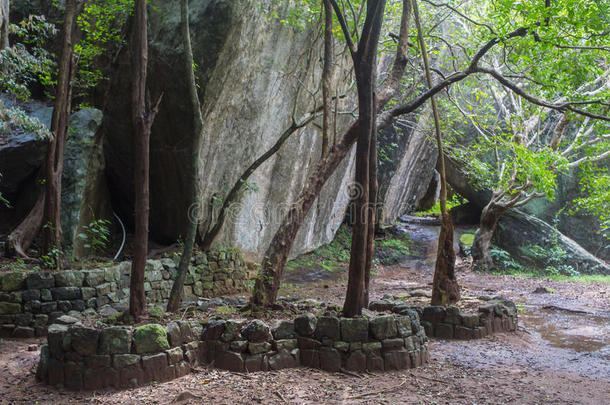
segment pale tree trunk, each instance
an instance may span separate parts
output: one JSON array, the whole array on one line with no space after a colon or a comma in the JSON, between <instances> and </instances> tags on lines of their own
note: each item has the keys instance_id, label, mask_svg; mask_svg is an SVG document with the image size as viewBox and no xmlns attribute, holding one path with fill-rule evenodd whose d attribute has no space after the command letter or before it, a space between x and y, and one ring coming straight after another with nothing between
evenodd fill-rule
<instances>
[{"instance_id":1,"label":"pale tree trunk","mask_svg":"<svg viewBox=\"0 0 610 405\"><path fill-rule=\"evenodd\" d=\"M9 47L9 41L10 9L10 4L9 0L0 0L0 50Z\"/></svg>"},{"instance_id":2,"label":"pale tree trunk","mask_svg":"<svg viewBox=\"0 0 610 405\"><path fill-rule=\"evenodd\" d=\"M151 127L157 112L161 97L153 109L149 110L146 100L147 65L148 57L146 0L136 0L133 42L132 124L134 131L134 143L135 227L135 231L133 243L133 256L130 286L130 300L129 313L137 322L146 314L147 310L144 286L145 270L148 247L149 221L149 154Z\"/></svg>"},{"instance_id":3,"label":"pale tree trunk","mask_svg":"<svg viewBox=\"0 0 610 405\"><path fill-rule=\"evenodd\" d=\"M194 63L189 29L188 0L181 0L181 19L184 53L184 67L187 73L189 92L189 97L192 109L194 134L191 149L191 170L189 174L188 183L190 206L187 214L188 218L186 236L184 242L184 247L179 264L176 278L173 284L166 310L173 312L178 311L182 297L184 284L191 259L197 231L199 212L198 204L199 192L199 182L200 162L199 155L203 134L203 120L200 102L197 90L197 85L193 69Z\"/></svg>"},{"instance_id":4,"label":"pale tree trunk","mask_svg":"<svg viewBox=\"0 0 610 405\"><path fill-rule=\"evenodd\" d=\"M455 274L455 261L456 257L453 245L453 225L451 216L447 209L447 183L442 134L440 124L440 117L434 96L430 99L433 113L437 146L439 154L439 170L441 186L440 194L441 226L439 237L431 301L432 305L446 305L457 302L460 297L459 287ZM413 7L414 19L418 33L418 40L420 45L428 87L432 89L432 80L428 57L419 16L417 2L413 0Z\"/></svg>"},{"instance_id":5,"label":"pale tree trunk","mask_svg":"<svg viewBox=\"0 0 610 405\"><path fill-rule=\"evenodd\" d=\"M65 9L61 54L59 62L57 85L51 123L51 130L52 136L49 142L44 169L45 182L43 220L43 242L42 249L43 253L48 253L55 249L61 252L61 240L62 234L60 218L63 161L71 107L71 82L75 75L76 65L74 58L74 32L76 19L83 1L68 0ZM56 267L61 267L61 256L56 256Z\"/></svg>"},{"instance_id":6,"label":"pale tree trunk","mask_svg":"<svg viewBox=\"0 0 610 405\"><path fill-rule=\"evenodd\" d=\"M494 268L494 263L491 254L491 243L498 222L500 218L506 210L504 207L497 205L492 201L484 207L481 216L480 225L475 235L472 250L473 263L476 270L488 271Z\"/></svg>"}]
</instances>

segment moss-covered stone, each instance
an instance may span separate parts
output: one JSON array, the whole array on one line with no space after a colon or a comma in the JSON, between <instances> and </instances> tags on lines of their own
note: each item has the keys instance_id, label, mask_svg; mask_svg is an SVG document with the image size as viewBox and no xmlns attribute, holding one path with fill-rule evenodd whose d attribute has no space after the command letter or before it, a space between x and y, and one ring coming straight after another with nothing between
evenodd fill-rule
<instances>
[{"instance_id":1,"label":"moss-covered stone","mask_svg":"<svg viewBox=\"0 0 610 405\"><path fill-rule=\"evenodd\" d=\"M25 280L27 276L27 273L16 271L18 272L10 272L5 274L2 278L2 291L15 291L23 289Z\"/></svg>"},{"instance_id":2,"label":"moss-covered stone","mask_svg":"<svg viewBox=\"0 0 610 405\"><path fill-rule=\"evenodd\" d=\"M0 303L0 315L2 315L17 314L21 312L21 305L17 303L1 302Z\"/></svg>"},{"instance_id":3,"label":"moss-covered stone","mask_svg":"<svg viewBox=\"0 0 610 405\"><path fill-rule=\"evenodd\" d=\"M131 342L131 328L116 326L118 327L112 327L106 328L101 332L100 341L100 354L124 354L130 352Z\"/></svg>"},{"instance_id":4,"label":"moss-covered stone","mask_svg":"<svg viewBox=\"0 0 610 405\"><path fill-rule=\"evenodd\" d=\"M134 342L137 354L148 353L155 353L170 349L166 330L160 324L147 324L149 325L144 325L135 329L134 334Z\"/></svg>"}]
</instances>

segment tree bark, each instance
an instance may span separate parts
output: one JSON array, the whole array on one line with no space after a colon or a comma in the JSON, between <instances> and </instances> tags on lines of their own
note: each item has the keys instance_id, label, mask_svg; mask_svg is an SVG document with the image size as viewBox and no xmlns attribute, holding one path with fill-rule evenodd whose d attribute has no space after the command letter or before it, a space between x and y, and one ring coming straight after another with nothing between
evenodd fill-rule
<instances>
[{"instance_id":1,"label":"tree bark","mask_svg":"<svg viewBox=\"0 0 610 405\"><path fill-rule=\"evenodd\" d=\"M359 134L356 155L356 182L362 190L355 199L354 204L355 217L352 228L352 240L346 297L342 313L347 317L360 316L363 308L366 304L366 296L367 270L370 272L372 256L369 252L369 245L370 220L374 218L374 213L368 211L375 209L370 206L371 198L371 182L377 182L371 175L371 165L375 166L376 161L376 148L372 146L376 125L376 101L375 97L377 49L386 1L367 2L367 14L358 48L354 62L358 92L359 119L362 123L362 130ZM372 234L374 238L374 223ZM371 156L374 149L375 156Z\"/></svg>"},{"instance_id":2,"label":"tree bark","mask_svg":"<svg viewBox=\"0 0 610 405\"><path fill-rule=\"evenodd\" d=\"M190 101L193 111L193 121L194 133L191 151L191 169L188 180L188 187L190 199L190 208L187 214L188 218L186 236L184 242L184 247L179 264L176 278L173 284L167 306L167 311L174 312L178 310L181 302L184 284L191 259L197 232L199 212L198 204L199 194L199 183L200 161L199 156L203 134L203 120L195 75L193 69L194 63L189 29L188 0L181 0L181 16L184 53L184 66L187 72L188 80Z\"/></svg>"},{"instance_id":3,"label":"tree bark","mask_svg":"<svg viewBox=\"0 0 610 405\"><path fill-rule=\"evenodd\" d=\"M45 193L41 191L34 206L22 221L11 233L7 239L7 246L5 250L6 257L11 258L16 255L22 258L29 258L26 252L28 250L42 225L43 217Z\"/></svg>"},{"instance_id":4,"label":"tree bark","mask_svg":"<svg viewBox=\"0 0 610 405\"><path fill-rule=\"evenodd\" d=\"M67 0L64 21L61 54L59 62L57 83L54 107L51 122L51 130L52 136L50 140L44 166L45 186L45 194L43 216L43 240L42 249L43 253L48 253L55 249L61 252L61 240L62 234L60 218L63 160L71 107L71 82L75 74L76 66L74 59L74 33L75 23L82 1ZM61 267L60 257L57 257L56 266Z\"/></svg>"},{"instance_id":5,"label":"tree bark","mask_svg":"<svg viewBox=\"0 0 610 405\"><path fill-rule=\"evenodd\" d=\"M370 292L370 283L372 268L372 264L374 253L374 241L376 228L377 212L378 183L377 172L378 159L377 158L377 130L376 125L373 129L370 149L369 164L369 200L367 212L368 214L367 243L366 251L367 250L365 274L365 282L363 303L364 307L368 307Z\"/></svg>"},{"instance_id":6,"label":"tree bark","mask_svg":"<svg viewBox=\"0 0 610 405\"><path fill-rule=\"evenodd\" d=\"M480 225L475 235L472 250L473 263L476 270L487 271L491 270L495 267L491 253L491 243L498 222L500 218L506 210L502 207L497 205L491 200L484 208L481 215Z\"/></svg>"},{"instance_id":7,"label":"tree bark","mask_svg":"<svg viewBox=\"0 0 610 405\"><path fill-rule=\"evenodd\" d=\"M441 226L438 243L431 301L432 305L446 305L457 302L460 297L459 287L455 274L455 261L456 257L453 245L453 225L451 216L447 209L447 183L440 118L435 98L433 95L430 99L434 118L436 140L439 154L439 170L441 186L440 194ZM422 29L416 0L412 0L414 19L418 34L418 40L420 45L428 88L432 89L432 79L430 66Z\"/></svg>"},{"instance_id":8,"label":"tree bark","mask_svg":"<svg viewBox=\"0 0 610 405\"><path fill-rule=\"evenodd\" d=\"M4 49L9 47L9 36L10 14L10 4L9 0L0 0L0 50Z\"/></svg>"},{"instance_id":9,"label":"tree bark","mask_svg":"<svg viewBox=\"0 0 610 405\"><path fill-rule=\"evenodd\" d=\"M137 322L145 315L147 310L144 286L145 270L148 247L149 209L149 154L151 127L157 112L161 96L153 109L148 111L146 100L147 63L148 59L147 26L147 17L146 0L135 0L135 17L133 41L133 55L132 112L132 123L134 131L134 149L135 221L135 230L133 244L133 256L130 286L130 302L129 313Z\"/></svg>"}]
</instances>

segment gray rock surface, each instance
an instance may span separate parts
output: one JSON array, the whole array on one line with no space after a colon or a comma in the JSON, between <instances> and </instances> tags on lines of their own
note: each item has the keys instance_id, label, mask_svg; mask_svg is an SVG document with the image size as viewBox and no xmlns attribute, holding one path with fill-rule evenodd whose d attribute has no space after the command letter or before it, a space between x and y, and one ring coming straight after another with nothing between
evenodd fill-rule
<instances>
[{"instance_id":1,"label":"gray rock surface","mask_svg":"<svg viewBox=\"0 0 610 405\"><path fill-rule=\"evenodd\" d=\"M306 51L313 49L312 61L318 59L321 45L311 46L315 39L312 29L296 30L268 17L245 0L233 1L206 0L191 4L191 28L195 61L198 65L198 80L203 98L204 138L201 150L201 219L205 222L210 214L208 202L214 194L224 195L247 167L271 146L291 122L295 99L297 120L314 107L307 90L295 88L297 76L309 89L319 86L319 65L305 63ZM182 63L175 63L183 58L179 25L179 1L156 1L151 2L159 10L150 17L150 54L149 89L153 98L164 92L164 98L152 130L151 157L151 236L159 241L174 241L184 230L188 205L185 181L189 170L191 115ZM249 180L257 185L258 191L246 194L227 222L217 243L235 246L258 259L267 247L288 204L293 202L319 158L321 139L318 130L311 126L294 133L277 155L260 167ZM132 214L132 136L129 102L130 74L128 55L126 51L119 59L121 73L112 79L110 97L117 101L109 104L103 126L106 139L104 148L111 194L122 196L117 208L127 220ZM353 154L340 167L324 188L320 202L315 205L298 235L293 254L297 254L331 241L342 219L348 200L347 186L352 176Z\"/></svg>"}]
</instances>

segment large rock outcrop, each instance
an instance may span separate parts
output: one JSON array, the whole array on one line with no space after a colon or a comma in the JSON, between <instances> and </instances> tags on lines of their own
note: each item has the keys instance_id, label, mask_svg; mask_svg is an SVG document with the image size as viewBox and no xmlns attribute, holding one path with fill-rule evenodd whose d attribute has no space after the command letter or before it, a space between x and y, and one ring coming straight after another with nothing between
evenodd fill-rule
<instances>
[{"instance_id":1,"label":"large rock outcrop","mask_svg":"<svg viewBox=\"0 0 610 405\"><path fill-rule=\"evenodd\" d=\"M23 130L17 130L0 136L0 172L2 176L0 191L11 203L10 207L0 206L0 234L7 234L27 215L35 202L40 188L39 181L40 171L45 159L48 142L37 135ZM66 246L71 245L78 222L81 199L87 176L87 163L93 138L102 120L102 112L96 109L83 109L74 113L70 119L70 128L66 146L62 184L61 219L63 234L63 241ZM18 103L8 97L1 97L5 108L20 107L28 116L36 118L49 128L53 107L46 103L37 101Z\"/></svg>"},{"instance_id":2,"label":"large rock outcrop","mask_svg":"<svg viewBox=\"0 0 610 405\"><path fill-rule=\"evenodd\" d=\"M538 245L551 253L556 246L560 247L565 253L565 257L560 258L562 264L570 266L579 273L590 274L605 274L610 275L610 266L587 251L572 239L557 231L551 226L542 220L518 210L511 210L504 214L498 224L495 237L496 243L523 264L543 268L548 265L549 258L532 255L532 246Z\"/></svg>"},{"instance_id":3,"label":"large rock outcrop","mask_svg":"<svg viewBox=\"0 0 610 405\"><path fill-rule=\"evenodd\" d=\"M244 170L259 156L267 150L290 124L294 114L297 120L315 107L311 91L319 91L321 43L316 28L296 29L267 16L260 9L274 7L269 0L254 8L249 1L200 0L191 2L190 23L205 126L201 157L201 220L204 224L211 217L210 202L214 196L223 197ZM154 0L150 15L150 54L148 87L153 100L163 92L163 101L152 129L151 150L151 237L160 242L174 242L184 231L188 210L185 180L190 169L189 161L192 130L192 115L182 63L182 40L180 32L179 1ZM236 246L257 259L266 249L287 207L298 195L320 156L321 138L319 130L310 125L294 134L277 154L257 170L249 181L256 184L257 191L245 194L239 206L234 207L216 244ZM117 74L113 77L103 127L105 142L106 173L114 207L127 222L131 221L133 200L131 111L130 104L131 73L129 55L126 49L118 59ZM348 200L347 187L352 177L353 155L346 159L326 185L319 200L303 225L293 249L294 255L331 241L342 220ZM338 77L341 72L337 69L335 83L348 82Z\"/></svg>"},{"instance_id":4,"label":"large rock outcrop","mask_svg":"<svg viewBox=\"0 0 610 405\"><path fill-rule=\"evenodd\" d=\"M431 134L431 111L427 108L420 114L411 114L403 121L383 131L379 138L379 148L382 152L379 161L379 201L381 205L381 212L378 223L382 226L391 226L401 215L412 212L420 208L420 204L427 195L431 184L434 180L436 163L438 158L438 153L434 144L429 138ZM432 188L430 200L436 201L436 187Z\"/></svg>"}]
</instances>

